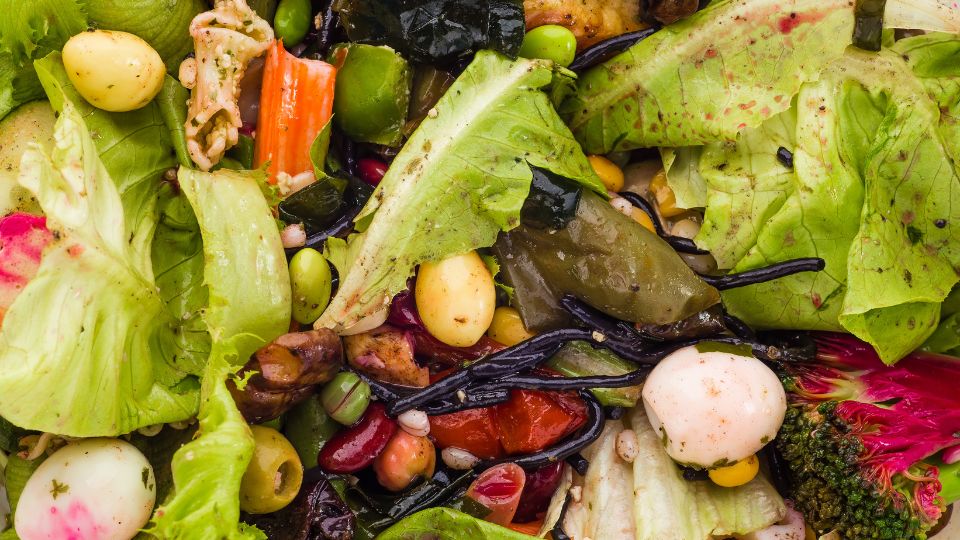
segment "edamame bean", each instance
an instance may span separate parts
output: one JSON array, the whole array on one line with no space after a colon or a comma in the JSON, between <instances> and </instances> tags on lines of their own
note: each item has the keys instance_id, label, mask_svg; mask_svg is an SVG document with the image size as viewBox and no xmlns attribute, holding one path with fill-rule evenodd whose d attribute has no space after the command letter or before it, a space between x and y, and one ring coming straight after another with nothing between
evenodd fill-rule
<instances>
[{"instance_id":1,"label":"edamame bean","mask_svg":"<svg viewBox=\"0 0 960 540\"><path fill-rule=\"evenodd\" d=\"M306 35L312 21L312 6L310 0L280 0L274 18L274 28L276 36L283 40L285 47L291 47L300 43Z\"/></svg>"},{"instance_id":2,"label":"edamame bean","mask_svg":"<svg viewBox=\"0 0 960 540\"><path fill-rule=\"evenodd\" d=\"M290 263L290 273L293 298L293 316L296 321L302 324L311 324L321 315L330 300L332 283L332 277L329 265L322 255L316 250L311 248L305 248L296 253Z\"/></svg>"},{"instance_id":3,"label":"edamame bean","mask_svg":"<svg viewBox=\"0 0 960 540\"><path fill-rule=\"evenodd\" d=\"M533 29L527 32L522 42L519 52L519 56L527 58L535 58L548 59L561 66L566 67L570 65L574 59L577 45L576 38L571 30L565 27L557 25L544 25Z\"/></svg>"},{"instance_id":4,"label":"edamame bean","mask_svg":"<svg viewBox=\"0 0 960 540\"><path fill-rule=\"evenodd\" d=\"M344 425L351 425L357 422L366 410L370 402L371 391L369 385L352 372L341 372L322 388L320 395L324 408L331 418Z\"/></svg>"}]
</instances>

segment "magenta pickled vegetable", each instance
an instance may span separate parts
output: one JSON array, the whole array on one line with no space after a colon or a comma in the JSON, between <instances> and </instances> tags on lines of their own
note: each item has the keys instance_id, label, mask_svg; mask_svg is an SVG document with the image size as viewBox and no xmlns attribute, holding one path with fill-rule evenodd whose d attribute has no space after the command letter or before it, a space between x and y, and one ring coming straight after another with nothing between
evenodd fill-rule
<instances>
[{"instance_id":1,"label":"magenta pickled vegetable","mask_svg":"<svg viewBox=\"0 0 960 540\"><path fill-rule=\"evenodd\" d=\"M0 244L3 248L0 252L0 319L29 281L35 276L40 265L42 251L54 237L46 227L46 218L23 213L14 213L0 219Z\"/></svg>"},{"instance_id":2,"label":"magenta pickled vegetable","mask_svg":"<svg viewBox=\"0 0 960 540\"><path fill-rule=\"evenodd\" d=\"M356 472L370 466L376 458L385 448L397 429L395 421L386 415L386 407L381 403L375 402L370 404L365 413L358 423L336 433L322 448L318 456L318 465L326 472L342 474Z\"/></svg>"}]
</instances>

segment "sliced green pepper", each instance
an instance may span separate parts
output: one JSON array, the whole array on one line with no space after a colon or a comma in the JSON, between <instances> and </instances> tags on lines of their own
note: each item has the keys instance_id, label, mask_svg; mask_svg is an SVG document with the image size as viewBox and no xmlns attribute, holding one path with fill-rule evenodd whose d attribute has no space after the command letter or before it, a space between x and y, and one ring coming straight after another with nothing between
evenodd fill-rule
<instances>
[{"instance_id":1,"label":"sliced green pepper","mask_svg":"<svg viewBox=\"0 0 960 540\"><path fill-rule=\"evenodd\" d=\"M586 342L576 341L566 345L547 362L546 366L561 374L570 377L578 377L600 375L622 375L635 370L636 366L622 359L608 350L594 348ZM611 406L632 407L636 405L641 396L642 384L630 387L590 389L603 406Z\"/></svg>"},{"instance_id":2,"label":"sliced green pepper","mask_svg":"<svg viewBox=\"0 0 960 540\"><path fill-rule=\"evenodd\" d=\"M494 248L505 277L515 291L514 303L528 329L542 331L567 325L570 319L557 302L560 297L569 294L614 317L644 324L669 324L686 318L720 302L718 291L700 279L665 241L621 213L595 194L584 192L574 218L565 228L558 230L540 230L523 225L501 236Z\"/></svg>"},{"instance_id":3,"label":"sliced green pepper","mask_svg":"<svg viewBox=\"0 0 960 540\"><path fill-rule=\"evenodd\" d=\"M330 62L338 68L334 102L334 120L342 131L354 140L398 147L403 138L402 129L406 123L412 82L412 72L406 60L389 47L352 43L339 45L331 51Z\"/></svg>"}]
</instances>

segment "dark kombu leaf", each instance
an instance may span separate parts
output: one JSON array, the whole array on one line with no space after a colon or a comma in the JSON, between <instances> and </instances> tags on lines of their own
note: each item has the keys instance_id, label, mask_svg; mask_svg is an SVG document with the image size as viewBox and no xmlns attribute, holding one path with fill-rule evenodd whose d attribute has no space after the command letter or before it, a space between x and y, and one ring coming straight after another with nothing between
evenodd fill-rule
<instances>
[{"instance_id":1,"label":"dark kombu leaf","mask_svg":"<svg viewBox=\"0 0 960 540\"><path fill-rule=\"evenodd\" d=\"M351 41L387 45L398 51L411 61L430 64L447 63L462 58L479 49L492 49L513 57L517 54L525 32L523 3L519 0L480 0L469 2L454 0L346 0L340 8L340 17Z\"/></svg>"},{"instance_id":2,"label":"dark kombu leaf","mask_svg":"<svg viewBox=\"0 0 960 540\"><path fill-rule=\"evenodd\" d=\"M349 540L355 537L356 519L353 512L342 500L331 482L318 467L305 472L302 486L296 498L282 510L269 514L244 517L246 522L258 526L271 540Z\"/></svg>"}]
</instances>

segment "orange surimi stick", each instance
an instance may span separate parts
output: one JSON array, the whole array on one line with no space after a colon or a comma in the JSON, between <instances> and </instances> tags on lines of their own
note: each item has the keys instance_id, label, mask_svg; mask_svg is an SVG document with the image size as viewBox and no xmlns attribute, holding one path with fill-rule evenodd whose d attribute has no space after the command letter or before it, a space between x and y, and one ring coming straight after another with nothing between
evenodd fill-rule
<instances>
[{"instance_id":1,"label":"orange surimi stick","mask_svg":"<svg viewBox=\"0 0 960 540\"><path fill-rule=\"evenodd\" d=\"M316 137L331 118L334 95L336 68L323 61L297 58L285 50L281 41L277 40L268 50L264 67L258 122L255 143L255 166L260 167L269 161L270 183L276 184L279 172L292 176L314 169L309 157L309 150Z\"/></svg>"}]
</instances>

